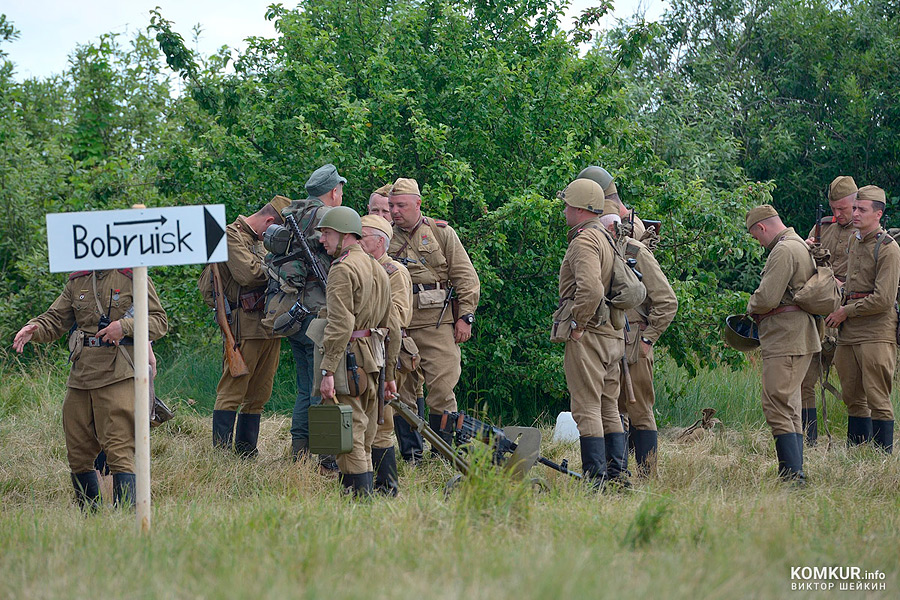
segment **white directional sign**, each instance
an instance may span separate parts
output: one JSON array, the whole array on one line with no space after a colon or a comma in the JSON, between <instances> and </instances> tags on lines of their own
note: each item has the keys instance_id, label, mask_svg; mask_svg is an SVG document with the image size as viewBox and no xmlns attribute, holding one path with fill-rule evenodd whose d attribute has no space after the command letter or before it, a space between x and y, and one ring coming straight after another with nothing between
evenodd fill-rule
<instances>
[{"instance_id":1,"label":"white directional sign","mask_svg":"<svg viewBox=\"0 0 900 600\"><path fill-rule=\"evenodd\" d=\"M209 205L50 214L46 215L48 240L50 271L57 272L224 262L227 258L227 244L224 238L225 222L225 205Z\"/></svg>"}]
</instances>

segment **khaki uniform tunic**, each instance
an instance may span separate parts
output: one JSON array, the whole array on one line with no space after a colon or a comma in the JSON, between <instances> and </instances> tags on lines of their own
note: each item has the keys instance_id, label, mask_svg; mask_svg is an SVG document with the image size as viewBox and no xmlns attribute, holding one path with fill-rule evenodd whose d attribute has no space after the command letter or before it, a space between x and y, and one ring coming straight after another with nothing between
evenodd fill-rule
<instances>
[{"instance_id":1,"label":"khaki uniform tunic","mask_svg":"<svg viewBox=\"0 0 900 600\"><path fill-rule=\"evenodd\" d=\"M855 230L850 222L845 227L837 223L835 217L823 217L820 234L820 243L822 247L830 251L832 268L836 277L842 281L846 281L849 243L851 236ZM822 352L813 356L810 367L801 385L802 404L804 409L811 409L816 407L815 389L823 371L828 369L833 362L835 351L835 343L838 331L834 328L826 328L826 339L824 343ZM814 238L815 232L814 226L807 238Z\"/></svg>"},{"instance_id":2,"label":"khaki uniform tunic","mask_svg":"<svg viewBox=\"0 0 900 600\"><path fill-rule=\"evenodd\" d=\"M390 328L391 296L389 279L385 269L355 243L348 248L332 263L328 278L326 298L327 310L327 322L324 332L324 353L321 369L333 372L337 369L342 355L349 348L355 354L361 375L368 378L366 391L359 397L337 395L337 403L349 405L353 408L353 448L351 452L337 456L338 465L342 473L350 475L373 471L371 449L377 428L377 391L379 367L375 358L377 350L374 345L382 343L374 336L351 339L353 331L377 328ZM388 354L386 361L396 362L397 356Z\"/></svg>"},{"instance_id":3,"label":"khaki uniform tunic","mask_svg":"<svg viewBox=\"0 0 900 600\"><path fill-rule=\"evenodd\" d=\"M63 420L69 465L73 474L92 471L94 460L102 448L106 453L111 473L134 473L134 361L133 345L90 347L86 344L72 365L67 382L67 391L63 406ZM32 340L36 342L50 342L67 334L73 325L86 336L96 336L101 315L95 295L92 271L81 271L71 275L63 291L46 312L27 323L37 325ZM131 270L96 270L96 297L111 321L120 320L125 337L134 337ZM166 333L168 327L166 314L161 305L152 282L148 278L148 324L150 341L158 339Z\"/></svg>"},{"instance_id":4,"label":"khaki uniform tunic","mask_svg":"<svg viewBox=\"0 0 900 600\"><path fill-rule=\"evenodd\" d=\"M791 433L802 433L800 386L814 354L822 349L814 316L801 310L780 313L764 318L759 325L760 346L763 360L762 377L762 406L767 422L775 435ZM763 270L759 286L750 299L747 310L750 314L761 315L780 307L794 305L792 290L801 288L816 270L804 240L797 235L792 228L787 228L767 246L769 254Z\"/></svg>"},{"instance_id":5,"label":"khaki uniform tunic","mask_svg":"<svg viewBox=\"0 0 900 600\"><path fill-rule=\"evenodd\" d=\"M623 372L618 404L620 413L627 414L632 427L641 430L657 430L653 409L655 397L653 385L653 346L645 356L641 356L641 348L645 345L639 340L642 336L655 343L675 318L678 306L677 297L654 256L642 243L628 238L626 245L626 256L635 258L637 262L636 268L643 276L642 280L647 290L647 298L641 306L625 312L631 327L626 333L626 350L636 403L628 402Z\"/></svg>"},{"instance_id":6,"label":"khaki uniform tunic","mask_svg":"<svg viewBox=\"0 0 900 600\"><path fill-rule=\"evenodd\" d=\"M391 332L387 343L389 355L399 356L402 333L411 319L413 298L412 285L408 270L401 264L391 259L386 252L377 260L388 274L391 293L390 327ZM385 405L383 414L384 422L378 427L372 447L381 448L387 448L392 446L391 434L393 430L393 411L391 407ZM402 376L396 368L396 359L393 363L388 361L385 368L385 381L395 380L400 390Z\"/></svg>"},{"instance_id":7,"label":"khaki uniform tunic","mask_svg":"<svg viewBox=\"0 0 900 600\"><path fill-rule=\"evenodd\" d=\"M560 268L559 281L560 303L565 299L573 300L572 319L585 332L578 341L570 340L565 343L564 367L573 416L582 437L604 437L605 432L614 433L623 431L617 404L620 382L620 361L624 352L624 336L607 322L601 324L597 313L605 299L606 290L611 284L614 254L611 239L597 218L593 218L569 230L568 237L569 245Z\"/></svg>"},{"instance_id":8,"label":"khaki uniform tunic","mask_svg":"<svg viewBox=\"0 0 900 600\"><path fill-rule=\"evenodd\" d=\"M223 358L222 374L217 387L215 410L238 411L248 414L260 414L271 395L280 352L280 339L273 339L272 329L263 324L265 293L268 276L264 266L266 252L264 246L242 215L236 221L226 227L226 238L228 246L228 262L218 264L224 293L232 308L232 330L250 374L236 378L231 376L227 361ZM258 309L250 312L243 310L238 297L254 290L262 294Z\"/></svg>"},{"instance_id":9,"label":"khaki uniform tunic","mask_svg":"<svg viewBox=\"0 0 900 600\"><path fill-rule=\"evenodd\" d=\"M421 369L427 390L426 405L439 414L445 411L457 411L457 404L454 390L461 373L461 351L455 341L453 312L448 305L439 327L435 327L440 316L447 287L452 283L459 306L459 315L475 314L480 296L480 281L468 255L454 230L443 221L438 221L423 216L418 226L407 233L395 225L389 253L396 260L406 265L412 281L414 297L412 318L408 327L408 334L415 342L419 349ZM416 406L417 383L414 377L406 377L400 393L401 401L412 407ZM437 287L445 294L427 294L420 296L421 292ZM432 295L440 299L433 303L426 303L424 298Z\"/></svg>"},{"instance_id":10,"label":"khaki uniform tunic","mask_svg":"<svg viewBox=\"0 0 900 600\"><path fill-rule=\"evenodd\" d=\"M896 341L897 315L894 307L900 278L900 247L887 236L882 228L861 238L855 233L850 239L847 279L844 288L845 307L848 317L839 329L835 362L842 385L842 396L851 417L870 417L875 420L893 420L893 410L890 399L892 380L896 359ZM850 299L850 293L872 293L861 299ZM874 253L876 245L880 245L876 264Z\"/></svg>"}]
</instances>

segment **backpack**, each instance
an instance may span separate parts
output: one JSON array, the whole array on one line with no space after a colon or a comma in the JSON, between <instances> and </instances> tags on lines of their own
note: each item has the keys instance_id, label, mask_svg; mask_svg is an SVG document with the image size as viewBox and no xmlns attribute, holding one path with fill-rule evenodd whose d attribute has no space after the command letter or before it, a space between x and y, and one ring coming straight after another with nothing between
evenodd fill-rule
<instances>
[{"instance_id":1,"label":"backpack","mask_svg":"<svg viewBox=\"0 0 900 600\"><path fill-rule=\"evenodd\" d=\"M634 255L626 259L629 248L625 236L620 238L623 242L624 248L620 250L609 235L606 235L608 240L614 252L612 281L606 294L607 300L612 307L623 311L639 307L646 300L647 291L638 272L633 268L637 260L633 257L638 251L638 246L630 245Z\"/></svg>"},{"instance_id":2,"label":"backpack","mask_svg":"<svg viewBox=\"0 0 900 600\"><path fill-rule=\"evenodd\" d=\"M808 251L815 268L814 272L801 288L796 291L792 290L792 296L794 301L802 310L813 315L827 316L839 307L841 302L841 292L836 282L830 259L830 251L823 248L817 243L811 247L807 246Z\"/></svg>"}]
</instances>

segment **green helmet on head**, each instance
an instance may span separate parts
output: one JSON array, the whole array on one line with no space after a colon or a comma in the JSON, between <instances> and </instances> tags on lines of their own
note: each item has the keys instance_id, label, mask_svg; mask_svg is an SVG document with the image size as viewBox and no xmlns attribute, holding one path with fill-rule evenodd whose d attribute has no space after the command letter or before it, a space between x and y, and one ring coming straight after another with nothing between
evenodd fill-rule
<instances>
[{"instance_id":1,"label":"green helmet on head","mask_svg":"<svg viewBox=\"0 0 900 600\"><path fill-rule=\"evenodd\" d=\"M613 177L602 167L592 165L587 167L580 172L577 179L589 179L594 181L599 184L602 189L606 190L613 181Z\"/></svg>"},{"instance_id":2,"label":"green helmet on head","mask_svg":"<svg viewBox=\"0 0 900 600\"><path fill-rule=\"evenodd\" d=\"M337 206L329 210L321 219L316 228L318 230L325 228L329 228L344 234L352 233L362 238L361 219L358 213L350 207L342 206Z\"/></svg>"},{"instance_id":3,"label":"green helmet on head","mask_svg":"<svg viewBox=\"0 0 900 600\"><path fill-rule=\"evenodd\" d=\"M743 314L738 315L731 315L726 318L726 326L723 333L725 343L729 346L741 352L749 352L758 348L760 344L757 325L749 315Z\"/></svg>"}]
</instances>

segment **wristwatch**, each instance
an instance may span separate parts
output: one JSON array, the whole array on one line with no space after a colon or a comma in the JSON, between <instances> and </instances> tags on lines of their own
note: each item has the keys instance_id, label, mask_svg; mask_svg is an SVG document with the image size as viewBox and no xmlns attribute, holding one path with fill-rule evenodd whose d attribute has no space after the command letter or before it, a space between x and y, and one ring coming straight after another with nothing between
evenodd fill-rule
<instances>
[{"instance_id":1,"label":"wristwatch","mask_svg":"<svg viewBox=\"0 0 900 600\"><path fill-rule=\"evenodd\" d=\"M322 369L321 372L322 377L326 377L330 375L332 375L332 373L325 369Z\"/></svg>"},{"instance_id":2,"label":"wristwatch","mask_svg":"<svg viewBox=\"0 0 900 600\"><path fill-rule=\"evenodd\" d=\"M653 344L653 342L647 338L643 336L641 336L640 340L644 343L652 346Z\"/></svg>"},{"instance_id":3,"label":"wristwatch","mask_svg":"<svg viewBox=\"0 0 900 600\"><path fill-rule=\"evenodd\" d=\"M471 313L467 313L469 314L462 315L459 319L470 325L474 322L475 318L475 315Z\"/></svg>"}]
</instances>

